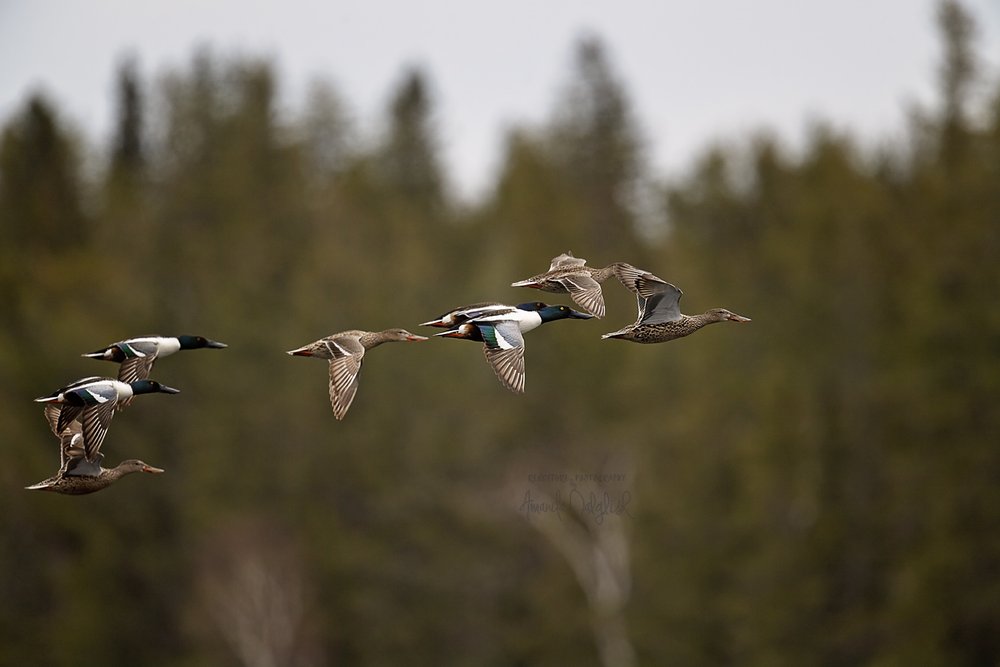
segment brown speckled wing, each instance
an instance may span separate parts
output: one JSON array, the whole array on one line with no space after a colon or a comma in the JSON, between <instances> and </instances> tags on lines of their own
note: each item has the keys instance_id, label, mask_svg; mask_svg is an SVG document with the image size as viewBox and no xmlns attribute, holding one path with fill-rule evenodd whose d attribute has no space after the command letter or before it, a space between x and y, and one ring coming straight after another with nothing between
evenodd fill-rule
<instances>
[{"instance_id":1,"label":"brown speckled wing","mask_svg":"<svg viewBox=\"0 0 1000 667\"><path fill-rule=\"evenodd\" d=\"M605 303L603 297L601 285L595 280L589 276L581 275L566 276L560 281L566 288L572 299L586 311L598 318L603 318L605 314Z\"/></svg>"},{"instance_id":2,"label":"brown speckled wing","mask_svg":"<svg viewBox=\"0 0 1000 667\"><path fill-rule=\"evenodd\" d=\"M484 346L484 353L501 383L510 390L516 393L523 393L525 385L524 350L522 347L510 349L492 349Z\"/></svg>"},{"instance_id":3,"label":"brown speckled wing","mask_svg":"<svg viewBox=\"0 0 1000 667\"><path fill-rule=\"evenodd\" d=\"M137 357L123 361L119 367L118 380L122 382L129 383L139 380L149 378L156 359L156 355L150 355L145 357Z\"/></svg>"},{"instance_id":4,"label":"brown speckled wing","mask_svg":"<svg viewBox=\"0 0 1000 667\"><path fill-rule=\"evenodd\" d=\"M99 455L101 446L107 434L115 409L116 402L108 401L98 405L86 408L81 416L83 438L86 458L92 461Z\"/></svg>"},{"instance_id":5,"label":"brown speckled wing","mask_svg":"<svg viewBox=\"0 0 1000 667\"><path fill-rule=\"evenodd\" d=\"M149 378L156 359L155 354L151 354L145 357L139 357L128 359L121 363L119 369L118 378L120 382L130 383L135 381ZM116 408L119 412L130 405L135 397L129 397L118 401Z\"/></svg>"},{"instance_id":6,"label":"brown speckled wing","mask_svg":"<svg viewBox=\"0 0 1000 667\"><path fill-rule=\"evenodd\" d=\"M60 470L64 469L68 459L84 456L85 452L83 446L82 425L79 420L69 421L60 432L58 427L61 410L57 405L49 404L44 408L44 413L52 431L60 439Z\"/></svg>"},{"instance_id":7,"label":"brown speckled wing","mask_svg":"<svg viewBox=\"0 0 1000 667\"><path fill-rule=\"evenodd\" d=\"M330 361L329 366L330 375L329 390L331 405L335 417L339 420L343 419L351 405L359 385L358 376L362 366L365 349L356 338L350 337L329 339L328 345L334 356Z\"/></svg>"}]
</instances>

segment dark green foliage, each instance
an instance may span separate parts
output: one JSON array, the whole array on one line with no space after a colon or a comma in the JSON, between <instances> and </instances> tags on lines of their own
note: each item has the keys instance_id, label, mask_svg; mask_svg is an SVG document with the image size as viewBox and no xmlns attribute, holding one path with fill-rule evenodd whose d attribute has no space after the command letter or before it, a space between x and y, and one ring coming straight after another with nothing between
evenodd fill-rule
<instances>
[{"instance_id":1,"label":"dark green foliage","mask_svg":"<svg viewBox=\"0 0 1000 667\"><path fill-rule=\"evenodd\" d=\"M346 106L331 88L317 87L302 118L283 118L277 110L280 83L268 63L197 54L189 67L149 83L131 63L119 73L119 120L106 171L84 186L75 136L49 102L34 97L5 124L0 143L0 379L0 415L8 455L0 476L0 665L599 665L691 665L992 665L1000 662L1000 407L1000 310L1000 88L989 109L972 108L967 94L975 77L970 19L951 1L939 14L947 47L939 110L915 113L905 141L876 153L820 124L800 157L792 159L773 136L707 152L682 182L660 186L668 216L650 236L638 221L634 193L650 181L627 97L597 41L580 43L571 83L548 125L512 130L495 188L487 200L464 211L453 203L440 161L432 84L422 72L407 72L390 98L381 139L368 146L356 138ZM477 344L443 341L382 346L367 356L358 397L343 423L329 411L326 364L282 352L343 328L407 327L474 300L570 302L508 286L569 249L598 266L619 260L642 266L683 288L685 313L721 306L754 318L748 325L721 324L665 345L643 346L598 339L635 318L635 299L612 279L605 286L607 318L551 324L527 335L527 394L516 397L499 386ZM159 362L153 375L183 393L140 400L117 417L104 447L109 464L135 456L167 470L161 477L135 475L94 496L67 499L21 489L53 473L58 451L33 398L86 374L114 375L114 366L77 356L112 341L144 333L201 334L230 344L227 350L185 352ZM596 522L603 492L612 511ZM580 474L618 475L600 484Z\"/></svg>"}]
</instances>

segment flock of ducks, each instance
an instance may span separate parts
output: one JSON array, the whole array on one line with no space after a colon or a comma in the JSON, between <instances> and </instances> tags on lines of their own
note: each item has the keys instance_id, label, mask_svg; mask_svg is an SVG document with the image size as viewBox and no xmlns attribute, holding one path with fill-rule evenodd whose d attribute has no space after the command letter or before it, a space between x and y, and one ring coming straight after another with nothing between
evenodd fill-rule
<instances>
[{"instance_id":1,"label":"flock of ducks","mask_svg":"<svg viewBox=\"0 0 1000 667\"><path fill-rule=\"evenodd\" d=\"M26 488L30 490L44 490L73 495L91 493L105 488L126 474L137 472L160 474L163 470L136 459L125 460L113 469L106 469L102 467L103 456L100 450L115 413L125 408L136 395L156 393L176 394L180 391L148 378L157 359L181 350L205 348L226 348L225 344L197 336L179 336L175 337L147 336L117 342L97 351L81 356L120 363L118 379L95 376L79 380L34 401L45 404L44 414L53 433L60 441L60 468L54 476Z\"/></svg>"},{"instance_id":2,"label":"flock of ducks","mask_svg":"<svg viewBox=\"0 0 1000 667\"><path fill-rule=\"evenodd\" d=\"M601 284L613 275L637 297L638 317L633 324L602 336L644 344L664 342L686 336L713 322L729 321L743 323L751 320L720 307L697 315L683 315L678 308L682 290L650 273L620 261L601 268L588 267L585 260L566 253L554 257L547 272L511 284L515 287L529 287L553 293L567 293L586 313L561 305L530 302L511 306L490 301L456 308L420 325L447 329L435 335L483 343L484 354L501 383L513 392L522 393L525 387L524 334L549 321L600 318L606 313ZM136 395L156 393L176 394L180 391L148 378L156 360L182 350L226 348L226 344L198 336L146 336L120 341L81 356L120 363L118 378L86 377L35 401L45 404L44 414L60 445L60 467L55 476L25 488L77 495L102 490L126 474L141 472L156 474L164 471L132 458L111 469L103 468L101 448L114 414L126 408ZM398 328L377 331L352 330L336 333L290 351L289 355L321 358L329 361L329 391L333 415L339 420L345 417L357 392L365 352L385 342L417 342L429 339Z\"/></svg>"}]
</instances>

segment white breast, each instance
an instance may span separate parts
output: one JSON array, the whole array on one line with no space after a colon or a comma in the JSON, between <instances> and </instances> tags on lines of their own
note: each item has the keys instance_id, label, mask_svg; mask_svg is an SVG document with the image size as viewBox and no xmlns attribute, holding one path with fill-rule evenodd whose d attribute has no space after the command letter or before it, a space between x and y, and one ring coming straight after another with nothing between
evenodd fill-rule
<instances>
[{"instance_id":1,"label":"white breast","mask_svg":"<svg viewBox=\"0 0 1000 667\"><path fill-rule=\"evenodd\" d=\"M111 384L117 394L119 400L125 399L133 396L133 391L131 385L114 379Z\"/></svg>"},{"instance_id":2,"label":"white breast","mask_svg":"<svg viewBox=\"0 0 1000 667\"><path fill-rule=\"evenodd\" d=\"M180 341L175 337L166 337L159 339L159 342L157 352L157 357L163 357L168 356L180 350Z\"/></svg>"},{"instance_id":3,"label":"white breast","mask_svg":"<svg viewBox=\"0 0 1000 667\"><path fill-rule=\"evenodd\" d=\"M516 322L519 329L522 333L529 331L541 325L542 320L539 314L534 311L515 310L514 312L508 313L501 315L481 317L475 320L481 322L498 322L511 321Z\"/></svg>"},{"instance_id":4,"label":"white breast","mask_svg":"<svg viewBox=\"0 0 1000 667\"><path fill-rule=\"evenodd\" d=\"M517 321L520 331L524 333L538 327L543 323L541 317L536 311L522 311L518 310L513 314L513 318Z\"/></svg>"}]
</instances>

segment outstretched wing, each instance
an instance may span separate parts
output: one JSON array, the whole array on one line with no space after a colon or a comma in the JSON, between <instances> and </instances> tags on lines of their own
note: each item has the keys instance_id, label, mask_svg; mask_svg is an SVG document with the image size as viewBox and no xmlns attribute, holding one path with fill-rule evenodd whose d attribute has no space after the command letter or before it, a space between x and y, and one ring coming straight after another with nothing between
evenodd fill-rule
<instances>
[{"instance_id":1,"label":"outstretched wing","mask_svg":"<svg viewBox=\"0 0 1000 667\"><path fill-rule=\"evenodd\" d=\"M49 425L52 432L57 436L60 434L59 421L63 406L49 403L44 407L44 415Z\"/></svg>"},{"instance_id":2,"label":"outstretched wing","mask_svg":"<svg viewBox=\"0 0 1000 667\"><path fill-rule=\"evenodd\" d=\"M682 294L681 290L671 284L659 280L649 281L640 278L640 289L652 292L645 300L640 310L640 321L645 324L657 324L676 321L680 320L682 316L679 307L679 300Z\"/></svg>"},{"instance_id":3,"label":"outstretched wing","mask_svg":"<svg viewBox=\"0 0 1000 667\"><path fill-rule=\"evenodd\" d=\"M100 449L109 429L115 410L116 401L109 401L97 405L89 407L84 410L80 419L82 425L83 445L85 452L85 458L89 461L95 461L100 454Z\"/></svg>"},{"instance_id":4,"label":"outstretched wing","mask_svg":"<svg viewBox=\"0 0 1000 667\"><path fill-rule=\"evenodd\" d=\"M82 425L79 420L70 420L66 426L60 431L59 422L61 411L60 406L49 404L44 408L44 415L49 424L52 431L60 440L60 470L66 469L67 461L85 456L85 449L83 445Z\"/></svg>"},{"instance_id":5,"label":"outstretched wing","mask_svg":"<svg viewBox=\"0 0 1000 667\"><path fill-rule=\"evenodd\" d=\"M152 354L147 356L130 358L122 362L119 368L118 377L119 381L127 383L149 378L156 359L156 355ZM131 397L121 403L120 408L125 406L131 401Z\"/></svg>"},{"instance_id":6,"label":"outstretched wing","mask_svg":"<svg viewBox=\"0 0 1000 667\"><path fill-rule=\"evenodd\" d=\"M516 322L504 321L494 325L490 324L478 325L483 336L484 342L484 354L502 384L513 392L523 393L525 384L524 351L524 339Z\"/></svg>"},{"instance_id":7,"label":"outstretched wing","mask_svg":"<svg viewBox=\"0 0 1000 667\"><path fill-rule=\"evenodd\" d=\"M159 337L149 336L119 342L115 344L126 358L119 365L118 380L127 383L149 378L157 357L159 349ZM119 402L116 408L120 411L132 403L133 397L129 397Z\"/></svg>"},{"instance_id":8,"label":"outstretched wing","mask_svg":"<svg viewBox=\"0 0 1000 667\"><path fill-rule=\"evenodd\" d=\"M605 305L601 285L589 275L575 274L558 280L566 289L572 299L586 311L598 318L605 317Z\"/></svg>"},{"instance_id":9,"label":"outstretched wing","mask_svg":"<svg viewBox=\"0 0 1000 667\"><path fill-rule=\"evenodd\" d=\"M55 426L50 423L53 433L58 436L74 421L78 419L84 410L84 406L76 406L64 403L64 404L53 406L57 408L56 418ZM48 419L48 411L47 410L46 415Z\"/></svg>"},{"instance_id":10,"label":"outstretched wing","mask_svg":"<svg viewBox=\"0 0 1000 667\"><path fill-rule=\"evenodd\" d=\"M331 404L335 417L339 420L344 418L356 394L359 385L358 376L362 366L365 349L356 337L336 337L327 340L327 346L332 355L329 364L330 379L329 388Z\"/></svg>"},{"instance_id":11,"label":"outstretched wing","mask_svg":"<svg viewBox=\"0 0 1000 667\"><path fill-rule=\"evenodd\" d=\"M623 264L615 268L615 275L623 285L636 295L638 311L637 323L652 324L681 320L679 301L683 293L680 289L649 272L627 264Z\"/></svg>"}]
</instances>

